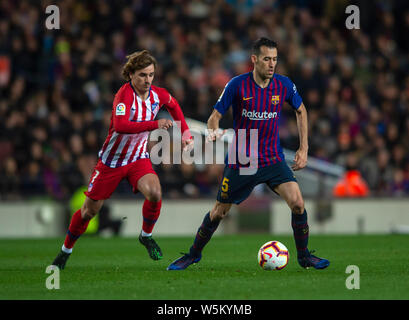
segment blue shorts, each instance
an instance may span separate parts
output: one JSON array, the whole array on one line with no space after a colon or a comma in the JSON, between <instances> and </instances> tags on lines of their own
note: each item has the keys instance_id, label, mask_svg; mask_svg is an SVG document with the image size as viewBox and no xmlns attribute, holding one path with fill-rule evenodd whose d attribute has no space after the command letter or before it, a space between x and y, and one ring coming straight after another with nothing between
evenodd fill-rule
<instances>
[{"instance_id":1,"label":"blue shorts","mask_svg":"<svg viewBox=\"0 0 409 320\"><path fill-rule=\"evenodd\" d=\"M239 204L245 200L251 193L255 186L262 183L266 183L268 187L272 190L278 185L283 183L292 181L297 182L293 172L288 166L284 160L273 165L265 167L259 168L254 175L240 175L240 170L231 168L226 166L224 170L223 177L217 196L217 201L224 203L232 203Z\"/></svg>"}]
</instances>

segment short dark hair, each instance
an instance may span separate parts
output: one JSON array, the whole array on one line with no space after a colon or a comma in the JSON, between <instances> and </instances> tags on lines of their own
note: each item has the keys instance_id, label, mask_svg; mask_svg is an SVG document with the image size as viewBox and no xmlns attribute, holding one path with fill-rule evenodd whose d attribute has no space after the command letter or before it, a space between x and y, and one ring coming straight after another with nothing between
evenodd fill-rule
<instances>
[{"instance_id":1,"label":"short dark hair","mask_svg":"<svg viewBox=\"0 0 409 320\"><path fill-rule=\"evenodd\" d=\"M272 40L269 39L264 37L262 37L255 41L252 47L252 54L256 55L257 57L260 53L260 50L261 46L265 46L269 48L276 48L277 50L277 43Z\"/></svg>"}]
</instances>

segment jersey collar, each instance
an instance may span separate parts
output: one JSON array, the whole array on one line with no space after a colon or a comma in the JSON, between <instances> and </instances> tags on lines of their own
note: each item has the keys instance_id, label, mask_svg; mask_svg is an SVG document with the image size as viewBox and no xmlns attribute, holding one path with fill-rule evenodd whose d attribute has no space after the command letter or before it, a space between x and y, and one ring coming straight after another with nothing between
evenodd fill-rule
<instances>
[{"instance_id":1,"label":"jersey collar","mask_svg":"<svg viewBox=\"0 0 409 320\"><path fill-rule=\"evenodd\" d=\"M250 77L251 79L257 87L263 90L264 89L270 88L269 87L275 76L275 73L274 73L272 78L270 80L268 84L265 88L260 87L254 79L254 75L253 73L254 70L249 72L250 73Z\"/></svg>"},{"instance_id":2,"label":"jersey collar","mask_svg":"<svg viewBox=\"0 0 409 320\"><path fill-rule=\"evenodd\" d=\"M130 79L129 83L131 87L135 94L139 97L139 96L132 84L131 80ZM151 95L151 85L149 88L149 92L148 97L143 101L149 100Z\"/></svg>"}]
</instances>

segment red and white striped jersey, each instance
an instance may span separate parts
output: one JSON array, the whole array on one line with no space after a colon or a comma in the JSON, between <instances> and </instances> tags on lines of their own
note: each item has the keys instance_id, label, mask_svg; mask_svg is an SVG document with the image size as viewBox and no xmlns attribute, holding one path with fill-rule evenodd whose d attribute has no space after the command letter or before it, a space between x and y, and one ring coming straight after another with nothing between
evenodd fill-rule
<instances>
[{"instance_id":1,"label":"red and white striped jersey","mask_svg":"<svg viewBox=\"0 0 409 320\"><path fill-rule=\"evenodd\" d=\"M149 158L149 153L147 150L149 132L158 128L157 121L154 120L160 108L165 105L171 114L174 120L180 120L182 124L182 131L187 128L185 120L178 104L174 98L170 95L166 89L157 87L152 85L149 92L148 98L144 101L137 95L130 82L126 82L118 91L114 99L109 133L99 153L99 157L104 164L112 168L120 167L144 158Z\"/></svg>"}]
</instances>

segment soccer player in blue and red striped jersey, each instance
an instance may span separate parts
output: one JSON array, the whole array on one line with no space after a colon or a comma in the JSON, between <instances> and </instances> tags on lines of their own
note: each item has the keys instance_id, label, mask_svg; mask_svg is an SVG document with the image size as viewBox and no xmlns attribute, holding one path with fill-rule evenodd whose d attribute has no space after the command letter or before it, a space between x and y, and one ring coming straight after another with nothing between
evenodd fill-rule
<instances>
[{"instance_id":1,"label":"soccer player in blue and red striped jersey","mask_svg":"<svg viewBox=\"0 0 409 320\"><path fill-rule=\"evenodd\" d=\"M297 250L298 263L305 268L313 267L317 269L324 269L329 265L329 261L312 255L308 249L309 230L304 202L300 189L292 170L300 170L306 166L308 150L308 132L307 111L295 86L289 78L275 73L278 56L277 46L275 42L266 38L261 38L254 43L252 50L251 60L254 66L253 71L235 77L229 81L216 104L208 122L208 140L213 141L221 136L219 128L219 121L231 106L233 113L233 126L235 135L226 159L226 164L216 202L212 210L206 214L202 223L198 230L190 251L169 265L168 270L183 270L192 264L200 261L203 249L210 239L221 221L226 215L233 204L239 204L248 197L256 185L264 183L286 201L291 211L293 233ZM286 164L279 137L279 122L281 110L285 101L295 110L300 141L291 170Z\"/></svg>"}]
</instances>

